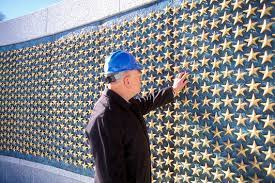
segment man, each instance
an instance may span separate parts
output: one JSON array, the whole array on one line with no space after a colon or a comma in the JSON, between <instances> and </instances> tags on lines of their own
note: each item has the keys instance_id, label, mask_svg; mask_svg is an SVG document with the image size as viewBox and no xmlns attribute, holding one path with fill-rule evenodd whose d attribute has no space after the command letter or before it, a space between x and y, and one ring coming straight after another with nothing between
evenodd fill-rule
<instances>
[{"instance_id":1,"label":"man","mask_svg":"<svg viewBox=\"0 0 275 183\"><path fill-rule=\"evenodd\" d=\"M172 87L168 87L146 97L137 99L133 97L141 91L141 66L130 53L122 51L116 51L106 59L104 69L108 82L108 86L103 93L95 105L89 123L86 128L86 134L89 140L93 155L95 159L95 183L146 183L151 182L151 166L149 142L146 126L143 116L150 111L173 101L174 95L180 92L188 82L185 79L188 73L182 73L176 78Z\"/></svg>"}]
</instances>

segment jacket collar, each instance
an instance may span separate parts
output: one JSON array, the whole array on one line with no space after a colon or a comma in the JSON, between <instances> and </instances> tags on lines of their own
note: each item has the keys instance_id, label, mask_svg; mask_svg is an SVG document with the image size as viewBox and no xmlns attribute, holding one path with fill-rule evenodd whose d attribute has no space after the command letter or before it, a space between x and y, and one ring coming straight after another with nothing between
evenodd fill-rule
<instances>
[{"instance_id":1,"label":"jacket collar","mask_svg":"<svg viewBox=\"0 0 275 183\"><path fill-rule=\"evenodd\" d=\"M104 92L103 90L103 95L107 96L109 99L114 101L118 104L127 109L130 109L131 105L132 104L128 102L118 94L112 90L111 90L107 88L105 88Z\"/></svg>"}]
</instances>

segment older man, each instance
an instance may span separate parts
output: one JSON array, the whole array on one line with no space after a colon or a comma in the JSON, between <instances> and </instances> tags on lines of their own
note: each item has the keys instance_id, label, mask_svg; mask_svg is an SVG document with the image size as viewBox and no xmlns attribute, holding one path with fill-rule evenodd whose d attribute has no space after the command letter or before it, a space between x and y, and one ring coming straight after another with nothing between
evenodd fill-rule
<instances>
[{"instance_id":1,"label":"older man","mask_svg":"<svg viewBox=\"0 0 275 183\"><path fill-rule=\"evenodd\" d=\"M151 166L149 140L143 115L161 106L173 101L174 95L180 92L188 82L184 79L187 73L181 73L174 81L173 86L165 88L143 98L138 98L134 97L141 91L141 66L132 55L124 51L116 51L109 56L106 60L104 69L108 86L103 93L95 105L89 123L86 128L86 134L89 140L90 145L92 149L92 153L95 159L95 167L96 171L95 180L96 183L105 183L109 182L120 183L147 183L151 182Z\"/></svg>"}]
</instances>

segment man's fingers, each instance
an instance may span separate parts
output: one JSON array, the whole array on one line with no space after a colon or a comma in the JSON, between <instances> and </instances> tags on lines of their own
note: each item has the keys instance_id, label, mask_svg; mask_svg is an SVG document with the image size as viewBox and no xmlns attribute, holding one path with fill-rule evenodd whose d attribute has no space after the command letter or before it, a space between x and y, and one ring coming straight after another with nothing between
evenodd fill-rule
<instances>
[{"instance_id":1,"label":"man's fingers","mask_svg":"<svg viewBox=\"0 0 275 183\"><path fill-rule=\"evenodd\" d=\"M179 74L178 77L178 78L182 79L180 78L185 78L189 75L188 74L187 72L183 72Z\"/></svg>"},{"instance_id":2,"label":"man's fingers","mask_svg":"<svg viewBox=\"0 0 275 183\"><path fill-rule=\"evenodd\" d=\"M182 80L181 83L185 86L188 82L188 80Z\"/></svg>"}]
</instances>

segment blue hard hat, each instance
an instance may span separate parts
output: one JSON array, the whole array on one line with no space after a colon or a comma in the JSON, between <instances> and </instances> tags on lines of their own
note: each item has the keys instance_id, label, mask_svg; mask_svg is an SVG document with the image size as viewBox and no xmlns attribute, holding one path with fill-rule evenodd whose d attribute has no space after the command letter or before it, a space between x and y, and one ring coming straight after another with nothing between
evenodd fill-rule
<instances>
[{"instance_id":1,"label":"blue hard hat","mask_svg":"<svg viewBox=\"0 0 275 183\"><path fill-rule=\"evenodd\" d=\"M112 54L105 59L104 71L105 75L110 75L124 71L133 70L142 70L142 66L137 62L134 56L127 52L120 50L113 52Z\"/></svg>"}]
</instances>

